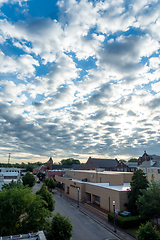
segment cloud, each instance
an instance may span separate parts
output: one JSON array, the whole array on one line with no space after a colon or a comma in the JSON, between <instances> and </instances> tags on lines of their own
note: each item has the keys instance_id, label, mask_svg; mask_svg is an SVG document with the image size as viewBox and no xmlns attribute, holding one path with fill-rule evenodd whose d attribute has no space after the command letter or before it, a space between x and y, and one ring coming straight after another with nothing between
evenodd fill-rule
<instances>
[{"instance_id":1,"label":"cloud","mask_svg":"<svg viewBox=\"0 0 160 240\"><path fill-rule=\"evenodd\" d=\"M12 152L15 158L20 156L35 159L41 156L53 156L60 158L75 156L79 158L87 159L88 155L100 157L124 157L128 158L142 153L144 149L153 150L159 155L159 97L160 86L159 81L160 72L159 67L160 63L159 56L159 27L160 23L159 18L159 1L144 0L127 2L122 0L114 1L99 1L75 0L57 1L56 9L57 9L56 19L43 16L52 16L48 14L38 17L29 9L34 9L35 1L14 1L1 1L0 5L5 5L6 9L11 4L16 4L17 10L7 16L1 11L0 30L0 42L1 46L0 59L0 132L3 137L1 144L3 150L0 155L3 159L7 151ZM23 15L23 19L19 19L14 14ZM36 5L36 11L41 10Z\"/></svg>"}]
</instances>

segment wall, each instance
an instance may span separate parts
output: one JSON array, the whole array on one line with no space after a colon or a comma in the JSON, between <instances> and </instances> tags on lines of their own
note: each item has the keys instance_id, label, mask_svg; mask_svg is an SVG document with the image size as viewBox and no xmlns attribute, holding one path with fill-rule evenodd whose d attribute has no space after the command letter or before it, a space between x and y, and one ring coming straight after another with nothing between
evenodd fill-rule
<instances>
[{"instance_id":1,"label":"wall","mask_svg":"<svg viewBox=\"0 0 160 240\"><path fill-rule=\"evenodd\" d=\"M71 179L58 176L55 176L56 181L61 182L63 182L64 190L67 195L67 192L69 187L69 191L68 196L76 200L78 199L78 187L79 189L79 200L80 202L87 201L95 202L95 200L96 196L100 197L100 207L107 210L108 211L113 211L113 201L117 202L116 203L116 209L122 211L127 209L124 207L124 203L128 202L127 191L120 191L98 186L93 185L86 182L80 182L70 178Z\"/></svg>"},{"instance_id":2,"label":"wall","mask_svg":"<svg viewBox=\"0 0 160 240\"><path fill-rule=\"evenodd\" d=\"M90 171L72 170L66 170L66 173L70 178L77 179L81 180L87 178L87 182L101 183L108 182L111 184L109 185L120 185L126 182L130 182L133 174L132 172L120 172L114 171L116 172L110 171L98 172L90 170Z\"/></svg>"},{"instance_id":3,"label":"wall","mask_svg":"<svg viewBox=\"0 0 160 240\"><path fill-rule=\"evenodd\" d=\"M152 179L152 174L154 177L155 181L160 182L160 174L158 174L158 169L160 169L160 168L155 168L157 167L153 168L144 168L139 167L142 171L146 170L145 171L147 178L147 179L150 183ZM154 170L154 174L153 175L152 170ZM149 169L150 169L150 173L149 174Z\"/></svg>"}]
</instances>

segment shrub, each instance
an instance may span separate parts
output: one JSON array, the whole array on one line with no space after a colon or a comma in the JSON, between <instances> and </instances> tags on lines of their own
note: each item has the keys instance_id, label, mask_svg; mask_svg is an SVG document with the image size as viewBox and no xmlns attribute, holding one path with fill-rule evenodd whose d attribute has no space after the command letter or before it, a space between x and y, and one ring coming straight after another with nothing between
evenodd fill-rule
<instances>
[{"instance_id":1,"label":"shrub","mask_svg":"<svg viewBox=\"0 0 160 240\"><path fill-rule=\"evenodd\" d=\"M146 218L144 217L139 218L139 215L134 216L127 217L117 216L119 217L115 218L115 221L116 225L123 229L125 229L135 227L139 225L141 220L141 222L144 222L146 221ZM108 216L108 220L113 223L114 221L114 213L109 213Z\"/></svg>"}]
</instances>

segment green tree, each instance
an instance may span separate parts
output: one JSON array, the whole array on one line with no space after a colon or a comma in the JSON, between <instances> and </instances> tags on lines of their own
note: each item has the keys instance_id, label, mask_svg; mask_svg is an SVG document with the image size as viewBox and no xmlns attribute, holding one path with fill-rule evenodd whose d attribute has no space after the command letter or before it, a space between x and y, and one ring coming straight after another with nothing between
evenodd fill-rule
<instances>
[{"instance_id":1,"label":"green tree","mask_svg":"<svg viewBox=\"0 0 160 240\"><path fill-rule=\"evenodd\" d=\"M156 232L156 228L152 226L152 223L150 222L145 223L147 224L142 224L139 228L139 229L137 233L137 238L135 239L140 240L160 240L160 234L157 230Z\"/></svg>"},{"instance_id":2,"label":"green tree","mask_svg":"<svg viewBox=\"0 0 160 240\"><path fill-rule=\"evenodd\" d=\"M54 202L53 198L52 193L47 189L45 184L43 184L40 189L40 190L36 192L36 194L42 196L42 197L47 203L46 207L51 211L55 210L54 209L55 200Z\"/></svg>"},{"instance_id":3,"label":"green tree","mask_svg":"<svg viewBox=\"0 0 160 240\"><path fill-rule=\"evenodd\" d=\"M61 160L62 165L69 165L76 164L80 164L80 161L72 158L67 158L69 159L65 159Z\"/></svg>"},{"instance_id":4,"label":"green tree","mask_svg":"<svg viewBox=\"0 0 160 240\"><path fill-rule=\"evenodd\" d=\"M122 159L120 159L119 162L126 162L126 160Z\"/></svg>"},{"instance_id":5,"label":"green tree","mask_svg":"<svg viewBox=\"0 0 160 240\"><path fill-rule=\"evenodd\" d=\"M136 158L131 158L131 159L127 161L129 162L138 162L138 159Z\"/></svg>"},{"instance_id":6,"label":"green tree","mask_svg":"<svg viewBox=\"0 0 160 240\"><path fill-rule=\"evenodd\" d=\"M48 232L47 236L47 240L70 240L72 236L72 230L73 226L72 226L71 222L68 217L62 216L58 211L53 217L51 224L51 227L49 231Z\"/></svg>"},{"instance_id":7,"label":"green tree","mask_svg":"<svg viewBox=\"0 0 160 240\"><path fill-rule=\"evenodd\" d=\"M10 183L6 184L8 183L4 183L2 186L2 189L10 189L15 187L20 188L21 186L21 181L18 179L16 183L13 179Z\"/></svg>"},{"instance_id":8,"label":"green tree","mask_svg":"<svg viewBox=\"0 0 160 240\"><path fill-rule=\"evenodd\" d=\"M148 181L146 177L144 172L140 169L139 169L133 173L132 180L130 183L131 188L130 189L128 192L128 203L126 205L129 211L131 211L133 215L136 215L138 212L136 202L138 199L139 195L143 195L142 194L141 190L143 189L147 189L148 185Z\"/></svg>"},{"instance_id":9,"label":"green tree","mask_svg":"<svg viewBox=\"0 0 160 240\"><path fill-rule=\"evenodd\" d=\"M37 176L40 180L44 180L45 178L45 173L39 172L37 175Z\"/></svg>"},{"instance_id":10,"label":"green tree","mask_svg":"<svg viewBox=\"0 0 160 240\"><path fill-rule=\"evenodd\" d=\"M35 232L39 230L45 230L48 226L49 228L49 220L48 220L51 215L51 213L45 206L47 203L40 196L33 194L28 186L18 185L18 188L17 186L9 188L10 189L5 188L0 191L0 236L5 236L18 234L22 233Z\"/></svg>"},{"instance_id":11,"label":"green tree","mask_svg":"<svg viewBox=\"0 0 160 240\"><path fill-rule=\"evenodd\" d=\"M36 180L33 174L29 172L27 172L22 178L23 183L24 187L25 185L29 185L29 187L33 187L35 184Z\"/></svg>"},{"instance_id":12,"label":"green tree","mask_svg":"<svg viewBox=\"0 0 160 240\"><path fill-rule=\"evenodd\" d=\"M137 202L136 202L138 210L140 215L143 215L147 217L155 217L157 220L157 228L158 226L158 218L160 215L160 184L154 181L153 177L150 184L149 183L149 188L142 190L142 195L139 196Z\"/></svg>"},{"instance_id":13,"label":"green tree","mask_svg":"<svg viewBox=\"0 0 160 240\"><path fill-rule=\"evenodd\" d=\"M53 189L56 187L56 183L53 178L46 178L45 181L46 186L47 186L49 191L53 191L51 190Z\"/></svg>"}]
</instances>

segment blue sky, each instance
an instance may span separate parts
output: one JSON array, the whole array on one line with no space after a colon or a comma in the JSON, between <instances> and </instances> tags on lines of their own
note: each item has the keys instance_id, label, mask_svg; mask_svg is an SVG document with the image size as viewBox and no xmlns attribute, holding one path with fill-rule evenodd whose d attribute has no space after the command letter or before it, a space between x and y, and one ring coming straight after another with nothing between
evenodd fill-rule
<instances>
[{"instance_id":1,"label":"blue sky","mask_svg":"<svg viewBox=\"0 0 160 240\"><path fill-rule=\"evenodd\" d=\"M57 162L65 158L72 157L84 162L90 157L128 159L141 156L145 149L150 154L160 155L160 68L160 1L156 0L127 1L123 0L105 0L101 1L73 0L46 1L38 0L0 0L0 130L0 162L7 162L9 153L11 153L11 162L46 161L50 156Z\"/></svg>"}]
</instances>

